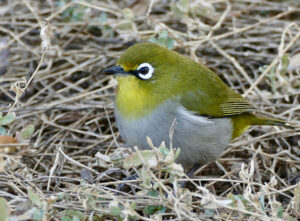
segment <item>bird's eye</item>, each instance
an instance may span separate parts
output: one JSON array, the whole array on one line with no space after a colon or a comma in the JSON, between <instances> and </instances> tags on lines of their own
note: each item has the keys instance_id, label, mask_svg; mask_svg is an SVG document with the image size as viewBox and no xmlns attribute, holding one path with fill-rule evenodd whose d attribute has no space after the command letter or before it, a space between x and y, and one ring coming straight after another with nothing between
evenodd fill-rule
<instances>
[{"instance_id":1,"label":"bird's eye","mask_svg":"<svg viewBox=\"0 0 300 221\"><path fill-rule=\"evenodd\" d=\"M148 73L149 72L149 68L145 66L146 67L143 67L139 69L139 73L144 75Z\"/></svg>"},{"instance_id":2,"label":"bird's eye","mask_svg":"<svg viewBox=\"0 0 300 221\"><path fill-rule=\"evenodd\" d=\"M143 63L139 65L137 69L138 77L145 80L150 79L152 77L154 70L154 68L148 63Z\"/></svg>"}]
</instances>

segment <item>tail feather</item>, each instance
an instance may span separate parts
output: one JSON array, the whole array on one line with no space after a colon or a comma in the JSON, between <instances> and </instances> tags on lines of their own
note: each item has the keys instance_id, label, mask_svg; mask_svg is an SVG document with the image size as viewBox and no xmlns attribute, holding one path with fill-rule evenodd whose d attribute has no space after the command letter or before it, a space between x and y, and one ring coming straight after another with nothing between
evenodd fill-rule
<instances>
[{"instance_id":1,"label":"tail feather","mask_svg":"<svg viewBox=\"0 0 300 221\"><path fill-rule=\"evenodd\" d=\"M263 125L278 126L282 126L290 129L294 129L295 127L296 126L292 124L279 119L269 118L254 116L253 122L251 122L251 125Z\"/></svg>"},{"instance_id":2,"label":"tail feather","mask_svg":"<svg viewBox=\"0 0 300 221\"><path fill-rule=\"evenodd\" d=\"M247 130L252 125L263 125L278 126L282 126L291 129L295 129L295 127L297 126L279 119L263 117L263 116L256 115L249 113L242 113L244 114L237 115L232 117L233 126L233 130L232 139L233 139L239 136Z\"/></svg>"}]
</instances>

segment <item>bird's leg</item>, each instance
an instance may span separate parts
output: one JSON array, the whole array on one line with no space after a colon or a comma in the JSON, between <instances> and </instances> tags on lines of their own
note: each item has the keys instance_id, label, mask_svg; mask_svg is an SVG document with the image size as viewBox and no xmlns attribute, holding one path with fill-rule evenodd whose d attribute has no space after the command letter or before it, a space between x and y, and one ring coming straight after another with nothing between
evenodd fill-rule
<instances>
[{"instance_id":1,"label":"bird's leg","mask_svg":"<svg viewBox=\"0 0 300 221\"><path fill-rule=\"evenodd\" d=\"M133 175L129 176L122 179L122 181L126 181L135 180L138 178L138 174L136 173ZM131 186L125 182L124 182L122 183L117 186L117 190L120 191L125 187L125 185Z\"/></svg>"},{"instance_id":2,"label":"bird's leg","mask_svg":"<svg viewBox=\"0 0 300 221\"><path fill-rule=\"evenodd\" d=\"M190 169L188 170L187 175L189 178L192 178L194 174L194 172L196 172L201 166L201 164L194 164L194 166ZM181 188L185 188L187 183L187 181L184 181L180 183Z\"/></svg>"},{"instance_id":3,"label":"bird's leg","mask_svg":"<svg viewBox=\"0 0 300 221\"><path fill-rule=\"evenodd\" d=\"M190 177L191 178L194 174L202 165L200 164L194 164L194 166L189 170L187 174L189 178Z\"/></svg>"}]
</instances>

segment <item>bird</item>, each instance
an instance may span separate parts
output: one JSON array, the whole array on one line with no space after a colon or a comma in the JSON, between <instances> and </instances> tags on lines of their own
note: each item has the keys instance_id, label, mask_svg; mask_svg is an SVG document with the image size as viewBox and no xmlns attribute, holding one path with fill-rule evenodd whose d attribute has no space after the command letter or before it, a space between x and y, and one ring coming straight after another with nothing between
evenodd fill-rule
<instances>
[{"instance_id":1,"label":"bird","mask_svg":"<svg viewBox=\"0 0 300 221\"><path fill-rule=\"evenodd\" d=\"M118 83L115 101L115 118L120 135L129 147L136 146L143 150L151 148L147 142L147 136L151 139L154 146L159 146L162 142L175 148L180 148L180 153L176 161L186 169L190 169L195 165L200 166L218 159L230 142L241 135L253 125L265 125L291 127L291 125L283 120L257 115L253 106L244 98L232 89L214 72L206 66L163 46L149 42L142 42L133 45L126 49L117 61L115 66L105 69L103 74L115 75ZM172 128L172 136L169 135Z\"/></svg>"}]
</instances>

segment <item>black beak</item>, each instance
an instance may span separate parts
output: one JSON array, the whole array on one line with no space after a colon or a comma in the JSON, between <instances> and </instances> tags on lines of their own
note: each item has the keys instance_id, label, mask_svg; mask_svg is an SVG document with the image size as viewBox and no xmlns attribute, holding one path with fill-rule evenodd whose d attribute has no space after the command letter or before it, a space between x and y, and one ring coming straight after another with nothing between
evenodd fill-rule
<instances>
[{"instance_id":1,"label":"black beak","mask_svg":"<svg viewBox=\"0 0 300 221\"><path fill-rule=\"evenodd\" d=\"M124 69L120 66L115 66L108 68L102 71L101 73L104 74L114 75L115 74L128 74L128 73L124 71Z\"/></svg>"}]
</instances>

